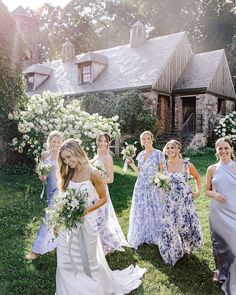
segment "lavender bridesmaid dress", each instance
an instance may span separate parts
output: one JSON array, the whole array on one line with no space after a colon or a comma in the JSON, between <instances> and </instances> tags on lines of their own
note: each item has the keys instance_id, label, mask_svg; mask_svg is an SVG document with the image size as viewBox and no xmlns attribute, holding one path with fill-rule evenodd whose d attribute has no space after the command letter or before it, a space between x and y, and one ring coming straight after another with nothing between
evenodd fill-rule
<instances>
[{"instance_id":1,"label":"lavender bridesmaid dress","mask_svg":"<svg viewBox=\"0 0 236 295\"><path fill-rule=\"evenodd\" d=\"M45 223L42 223L39 229L35 240L32 247L32 252L39 254L44 254L48 252L53 251L57 246L57 240L54 236L53 229L48 229ZM43 162L52 164L53 168L53 169L49 174L47 178L46 193L47 203L49 207L53 202L53 199L54 195L58 193L57 180L56 174L57 172L57 161L49 158ZM44 217L45 219L47 218L46 213Z\"/></svg>"},{"instance_id":2,"label":"lavender bridesmaid dress","mask_svg":"<svg viewBox=\"0 0 236 295\"><path fill-rule=\"evenodd\" d=\"M213 248L213 252L216 264L216 267L219 272L219 280L222 284L222 288L225 294L226 295L236 295L236 219L236 173L232 170L232 166L235 165L235 161L231 161L225 165L222 161L217 164L217 169L213 177L212 182L214 191L219 193L226 197L226 203L222 204L212 198L209 216L211 231L211 235Z\"/></svg>"}]
</instances>

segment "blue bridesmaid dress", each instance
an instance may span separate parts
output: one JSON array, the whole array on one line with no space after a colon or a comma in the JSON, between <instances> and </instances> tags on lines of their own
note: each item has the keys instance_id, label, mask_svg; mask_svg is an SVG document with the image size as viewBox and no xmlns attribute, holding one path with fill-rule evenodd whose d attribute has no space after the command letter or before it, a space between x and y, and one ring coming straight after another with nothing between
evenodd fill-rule
<instances>
[{"instance_id":1,"label":"blue bridesmaid dress","mask_svg":"<svg viewBox=\"0 0 236 295\"><path fill-rule=\"evenodd\" d=\"M44 254L48 252L53 251L57 246L57 240L54 235L53 230L54 229L48 229L45 223L42 223L40 227L35 240L32 247L32 252L39 254ZM44 162L48 164L49 162L53 167L53 169L49 174L47 178L46 193L47 203L49 207L53 202L53 199L54 195L58 193L57 176L56 178L57 168L57 161L53 159L47 158ZM46 213L44 217L45 219L47 218Z\"/></svg>"},{"instance_id":2,"label":"blue bridesmaid dress","mask_svg":"<svg viewBox=\"0 0 236 295\"><path fill-rule=\"evenodd\" d=\"M155 173L158 169L161 162L165 163L164 155L161 151L154 149L152 153L148 157L145 161L144 157L145 151L143 151L137 155L138 167L140 168L140 172L136 181L133 193L132 200L129 222L128 238L128 242L132 247L136 248L142 244L146 243L149 244L158 244L158 242L161 226L161 218L163 211L163 207L162 190L152 185L150 179Z\"/></svg>"},{"instance_id":3,"label":"blue bridesmaid dress","mask_svg":"<svg viewBox=\"0 0 236 295\"><path fill-rule=\"evenodd\" d=\"M193 200L193 196L191 187L188 183L189 174L188 169L189 164L187 160L183 160L183 168L181 172L168 173L170 178L170 186L165 197L165 206L162 218L163 225L160 236L159 249L161 255L165 263L174 266L179 259L182 258L185 253L189 254L199 249L203 243L203 235L198 217Z\"/></svg>"}]
</instances>

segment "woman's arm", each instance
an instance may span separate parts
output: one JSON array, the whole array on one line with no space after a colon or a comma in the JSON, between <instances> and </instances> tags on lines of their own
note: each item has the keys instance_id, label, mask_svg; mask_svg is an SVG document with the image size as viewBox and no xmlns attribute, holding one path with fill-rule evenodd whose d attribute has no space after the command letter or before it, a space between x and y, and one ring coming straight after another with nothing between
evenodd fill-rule
<instances>
[{"instance_id":1,"label":"woman's arm","mask_svg":"<svg viewBox=\"0 0 236 295\"><path fill-rule=\"evenodd\" d=\"M138 167L134 164L134 160L131 158L127 158L126 160L133 170L138 174L140 173L140 168Z\"/></svg>"},{"instance_id":2,"label":"woman's arm","mask_svg":"<svg viewBox=\"0 0 236 295\"><path fill-rule=\"evenodd\" d=\"M105 181L107 184L112 183L113 183L114 179L114 169L113 160L111 155L107 155L105 159L104 160L104 165L106 169L107 175L107 179L106 177Z\"/></svg>"},{"instance_id":3,"label":"woman's arm","mask_svg":"<svg viewBox=\"0 0 236 295\"><path fill-rule=\"evenodd\" d=\"M192 175L195 180L197 191L195 192L193 192L194 197L196 197L196 198L200 195L202 186L201 185L201 180L200 175L196 168L195 167L192 163L189 163L189 171L190 175Z\"/></svg>"},{"instance_id":4,"label":"woman's arm","mask_svg":"<svg viewBox=\"0 0 236 295\"><path fill-rule=\"evenodd\" d=\"M90 174L91 180L98 194L99 198L98 202L97 202L89 207L88 209L87 207L86 214L87 214L97 209L106 203L107 201L106 193L104 183L102 178L100 174L96 169L92 169Z\"/></svg>"},{"instance_id":5,"label":"woman's arm","mask_svg":"<svg viewBox=\"0 0 236 295\"><path fill-rule=\"evenodd\" d=\"M226 198L220 194L214 191L213 192L212 186L212 182L213 174L215 173L216 169L214 165L213 165L209 167L208 166L206 177L206 194L207 196L216 200L221 203L225 203L226 202Z\"/></svg>"}]
</instances>

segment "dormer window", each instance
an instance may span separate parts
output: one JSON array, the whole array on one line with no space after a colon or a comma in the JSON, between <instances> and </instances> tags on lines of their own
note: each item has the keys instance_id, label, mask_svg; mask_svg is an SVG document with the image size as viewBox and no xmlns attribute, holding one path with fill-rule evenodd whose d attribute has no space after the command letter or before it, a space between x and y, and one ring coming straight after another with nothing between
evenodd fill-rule
<instances>
[{"instance_id":1,"label":"dormer window","mask_svg":"<svg viewBox=\"0 0 236 295\"><path fill-rule=\"evenodd\" d=\"M82 83L89 83L91 79L91 64L87 64L87 65L82 66Z\"/></svg>"},{"instance_id":2,"label":"dormer window","mask_svg":"<svg viewBox=\"0 0 236 295\"><path fill-rule=\"evenodd\" d=\"M98 77L105 69L107 67L108 61L107 57L106 56L95 53L88 52L79 58L79 59L76 63L78 67L78 83L80 84L84 84L93 83Z\"/></svg>"},{"instance_id":3,"label":"dormer window","mask_svg":"<svg viewBox=\"0 0 236 295\"><path fill-rule=\"evenodd\" d=\"M34 64L29 67L23 72L25 76L27 87L28 85L28 91L34 91L48 79L52 70L51 68L45 65L35 64Z\"/></svg>"}]
</instances>

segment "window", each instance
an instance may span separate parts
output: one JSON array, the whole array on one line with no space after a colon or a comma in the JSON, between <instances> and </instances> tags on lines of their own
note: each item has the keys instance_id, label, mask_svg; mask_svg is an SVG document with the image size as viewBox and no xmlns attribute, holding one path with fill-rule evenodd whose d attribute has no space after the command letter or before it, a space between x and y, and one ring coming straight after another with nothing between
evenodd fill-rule
<instances>
[{"instance_id":1,"label":"window","mask_svg":"<svg viewBox=\"0 0 236 295\"><path fill-rule=\"evenodd\" d=\"M28 88L28 91L32 91L34 86L34 74L29 74L31 75L27 75L26 80Z\"/></svg>"},{"instance_id":2,"label":"window","mask_svg":"<svg viewBox=\"0 0 236 295\"><path fill-rule=\"evenodd\" d=\"M91 79L90 80L91 76L91 65L86 65L82 67L82 83L89 83Z\"/></svg>"}]
</instances>

